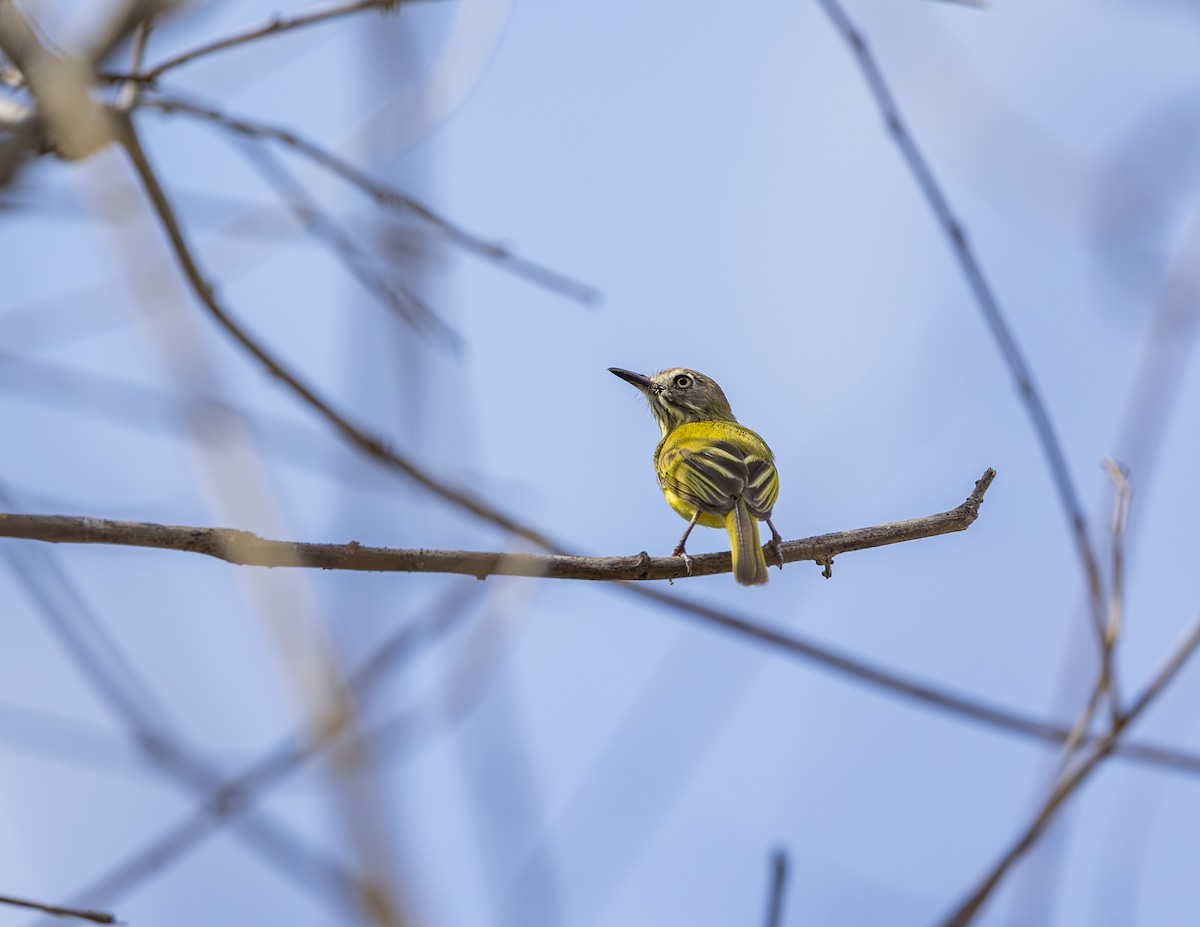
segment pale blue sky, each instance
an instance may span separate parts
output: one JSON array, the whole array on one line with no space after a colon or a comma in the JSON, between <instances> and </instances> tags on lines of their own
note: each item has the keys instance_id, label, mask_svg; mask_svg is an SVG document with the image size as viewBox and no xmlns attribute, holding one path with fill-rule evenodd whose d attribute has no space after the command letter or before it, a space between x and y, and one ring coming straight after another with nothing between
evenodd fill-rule
<instances>
[{"instance_id":1,"label":"pale blue sky","mask_svg":"<svg viewBox=\"0 0 1200 927\"><path fill-rule=\"evenodd\" d=\"M291 229L237 238L217 234L231 210L195 194L275 202L246 161L208 126L146 113L138 125L232 311L344 407L428 467L592 554L669 553L684 525L659 497L649 460L658 432L636 393L605 370L694 366L721 382L738 416L772 444L783 480L774 522L790 538L928 514L958 505L988 465L999 474L969 532L840 557L828 582L813 564L791 564L761 589L741 589L728 575L678 582L666 592L739 612L919 680L1045 718L1072 720L1093 645L1082 624L1080 568L1031 425L952 254L889 137L854 61L816 3L601 5L474 1L406 7L400 20L350 19L191 65L164 84L266 122L290 125L411 192L456 222L603 292L599 306L583 308L446 246L414 287L465 339L457 356L416 337L369 298L324 249ZM1038 803L1052 754L1039 745L927 710L591 583L323 573L295 577L348 659L457 592L474 594L473 619L386 685L368 714L379 721L418 705L431 731L473 684L483 686L470 712L409 754L382 761L376 783L399 874L421 923L444 925L717 925L762 922L771 850L792 854L786 924L937 924L1010 843ZM987 11L917 0L848 3L962 222L1043 391L1097 539L1103 540L1112 495L1098 460L1115 446L1147 323L1183 253L1195 192L1196 19L1186 3L994 3ZM254 411L277 518L212 507L211 472L171 418L140 409L122 425L91 406L94 389L58 399L19 365L34 360L169 389L177 376L148 326L124 312L146 293L116 285L130 264L153 268L166 258L153 227L132 221L124 237L74 215L115 199L141 217L128 172L112 152L81 169L43 162L22 176L29 201L65 204L69 213L8 211L1 224L2 481L22 509L193 524L231 524L307 540L475 549L509 546L502 536L355 459L219 332L186 294L156 289L150 303L190 319L184 354L201 347L223 397ZM120 747L121 727L46 630L45 618L6 571L0 589L10 608L0 659L0 704L95 724L107 732L82 759L55 740L25 714L2 715L1 891L60 901L189 812L194 801ZM298 721L300 706L245 589L249 572L175 553L33 546L4 541L65 568L185 741L233 773ZM1108 763L1070 805L1052 855L1036 856L1004 881L980 925L1191 924L1197 905L1198 782L1118 760ZM1126 696L1136 691L1198 605L1194 547L1200 372L1186 365L1150 481L1135 473L1126 630L1117 661ZM224 833L110 907L130 924L345 923ZM272 794L263 807L335 855L350 858L322 777L308 773ZM230 1L152 36L150 62L280 8ZM1192 714L1200 673L1191 667L1134 734L1199 749ZM291 164L346 227L366 241L375 217L364 198L310 168ZM382 58L412 60L428 94L410 98ZM1052 903L1029 901L1037 872L1058 874ZM723 535L696 531L691 551L722 550ZM0 925L28 921L0 908Z\"/></svg>"}]
</instances>

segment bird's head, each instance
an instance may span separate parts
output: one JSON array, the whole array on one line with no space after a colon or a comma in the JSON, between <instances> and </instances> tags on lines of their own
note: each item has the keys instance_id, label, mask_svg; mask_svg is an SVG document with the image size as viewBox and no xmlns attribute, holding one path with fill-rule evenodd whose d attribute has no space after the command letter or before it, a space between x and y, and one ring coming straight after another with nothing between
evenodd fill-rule
<instances>
[{"instance_id":1,"label":"bird's head","mask_svg":"<svg viewBox=\"0 0 1200 927\"><path fill-rule=\"evenodd\" d=\"M694 370L683 368L672 368L647 376L619 368L609 368L610 372L636 387L643 394L664 436L680 425L691 422L708 421L735 422L729 403L719 385L710 378Z\"/></svg>"}]
</instances>

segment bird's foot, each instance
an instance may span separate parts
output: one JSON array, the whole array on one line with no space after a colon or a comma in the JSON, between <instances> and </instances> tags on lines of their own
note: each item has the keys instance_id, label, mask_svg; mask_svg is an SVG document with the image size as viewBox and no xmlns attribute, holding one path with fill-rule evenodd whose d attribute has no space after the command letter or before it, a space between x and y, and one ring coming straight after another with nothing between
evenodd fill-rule
<instances>
[{"instance_id":1,"label":"bird's foot","mask_svg":"<svg viewBox=\"0 0 1200 927\"><path fill-rule=\"evenodd\" d=\"M672 553L672 556L682 557L684 561L687 574L691 576L693 568L693 558L689 555L686 552L683 544L679 544Z\"/></svg>"},{"instance_id":2,"label":"bird's foot","mask_svg":"<svg viewBox=\"0 0 1200 927\"><path fill-rule=\"evenodd\" d=\"M783 539L768 518L767 523L771 531L772 535L771 541L767 545L773 554L776 561L781 570L784 565L784 559L782 546Z\"/></svg>"}]
</instances>

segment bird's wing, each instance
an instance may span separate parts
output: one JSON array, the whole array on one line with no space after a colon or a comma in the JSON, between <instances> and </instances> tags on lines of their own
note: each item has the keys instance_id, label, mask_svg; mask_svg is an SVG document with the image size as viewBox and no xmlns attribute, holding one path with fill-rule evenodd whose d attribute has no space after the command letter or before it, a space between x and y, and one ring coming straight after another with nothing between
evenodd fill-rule
<instances>
[{"instance_id":1,"label":"bird's wing","mask_svg":"<svg viewBox=\"0 0 1200 927\"><path fill-rule=\"evenodd\" d=\"M722 516L730 511L737 497L743 494L749 481L747 462L743 453L733 443L700 438L693 438L667 444L660 455L657 468L660 484L703 512Z\"/></svg>"},{"instance_id":2,"label":"bird's wing","mask_svg":"<svg viewBox=\"0 0 1200 927\"><path fill-rule=\"evenodd\" d=\"M744 459L748 475L743 495L751 512L758 518L769 518L774 505L778 497L780 487L778 473L771 458L752 453Z\"/></svg>"}]
</instances>

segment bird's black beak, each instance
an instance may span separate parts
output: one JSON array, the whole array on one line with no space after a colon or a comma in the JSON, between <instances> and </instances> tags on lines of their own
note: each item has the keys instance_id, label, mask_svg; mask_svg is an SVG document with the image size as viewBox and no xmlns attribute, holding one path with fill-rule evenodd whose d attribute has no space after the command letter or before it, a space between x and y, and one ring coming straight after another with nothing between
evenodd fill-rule
<instances>
[{"instance_id":1,"label":"bird's black beak","mask_svg":"<svg viewBox=\"0 0 1200 927\"><path fill-rule=\"evenodd\" d=\"M651 388L651 382L649 378L643 375L635 373L631 371L616 367L608 368L610 372L634 386L646 394Z\"/></svg>"}]
</instances>

